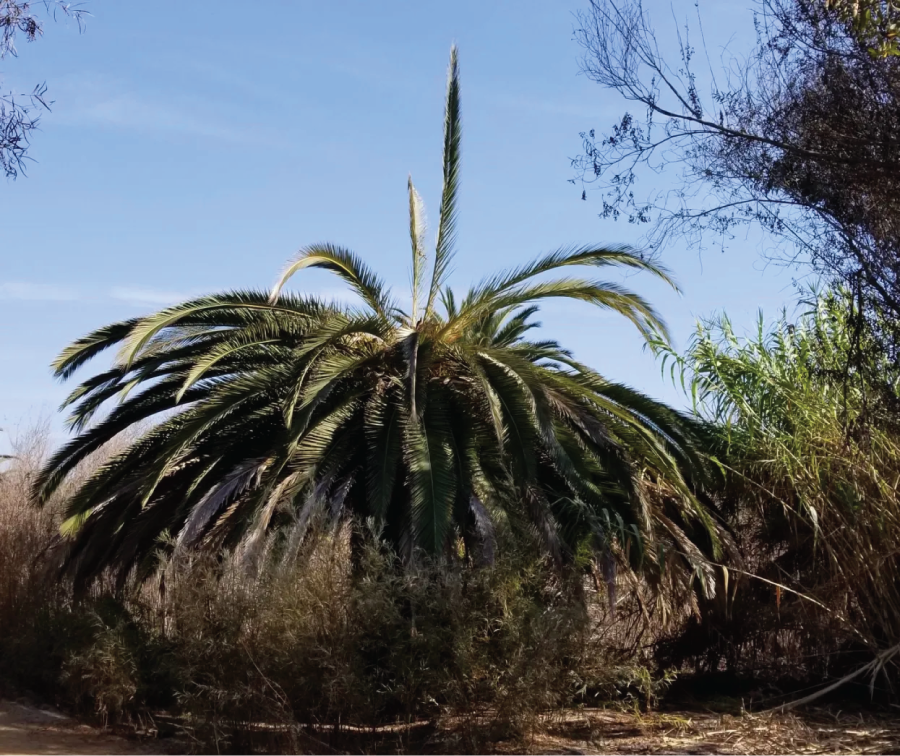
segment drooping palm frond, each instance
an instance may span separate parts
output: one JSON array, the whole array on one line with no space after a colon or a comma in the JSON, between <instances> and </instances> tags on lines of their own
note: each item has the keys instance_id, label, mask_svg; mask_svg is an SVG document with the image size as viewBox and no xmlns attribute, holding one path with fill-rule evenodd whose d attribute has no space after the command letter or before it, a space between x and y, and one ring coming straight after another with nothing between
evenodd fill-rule
<instances>
[{"instance_id":1,"label":"drooping palm frond","mask_svg":"<svg viewBox=\"0 0 900 756\"><path fill-rule=\"evenodd\" d=\"M605 554L617 543L638 567L642 554L657 553L642 543L668 539L692 571L701 567L681 527L648 503L647 483L664 480L685 521L712 532L716 529L692 493L707 464L696 448L696 428L689 419L638 393L605 380L553 340L530 340L541 299L571 298L620 313L644 332L664 333L662 321L645 300L618 285L574 277L546 278L562 268L631 267L667 279L665 272L627 250L590 247L561 250L484 281L459 300L444 281L454 243L459 159L459 85L456 51L452 51L444 132L444 185L432 278L425 297L424 209L411 181L408 185L412 255L412 312L399 311L387 288L358 256L333 244L308 246L288 265L272 292L237 292L204 297L96 331L65 350L53 367L63 379L101 351L118 346L118 357L111 369L85 380L66 400L77 436L55 453L34 483L38 498L45 502L79 463L122 431L148 421L149 430L80 485L67 507L71 568L82 581L111 566L121 573L149 567L163 533L170 543L221 548L258 540L286 523L310 519L314 510L336 521L375 519L387 540L406 561L459 553L481 564L494 557L498 527L531 535L557 563L570 562L585 544ZM309 266L334 272L361 297L356 310L283 291L292 275ZM117 396L120 402L97 422L98 412Z\"/></svg>"},{"instance_id":2,"label":"drooping palm frond","mask_svg":"<svg viewBox=\"0 0 900 756\"><path fill-rule=\"evenodd\" d=\"M292 262L287 266L274 286L270 297L272 302L277 301L279 295L286 282L297 272L308 267L321 268L336 274L352 287L359 295L365 304L379 315L387 317L393 308L384 285L372 271L355 255L349 251L331 244L317 244L304 248Z\"/></svg>"}]
</instances>

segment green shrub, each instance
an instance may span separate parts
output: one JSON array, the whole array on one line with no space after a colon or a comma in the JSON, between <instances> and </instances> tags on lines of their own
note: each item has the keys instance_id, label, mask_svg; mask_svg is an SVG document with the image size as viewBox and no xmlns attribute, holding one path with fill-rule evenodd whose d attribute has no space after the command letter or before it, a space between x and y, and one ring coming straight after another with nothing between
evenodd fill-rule
<instances>
[{"instance_id":1,"label":"green shrub","mask_svg":"<svg viewBox=\"0 0 900 756\"><path fill-rule=\"evenodd\" d=\"M900 495L900 438L896 410L900 403L900 374L893 361L873 347L877 321L872 313L862 316L851 293L838 291L815 297L809 310L793 323L785 316L767 333L761 321L756 335L738 339L726 317L702 325L683 358L673 355L699 412L715 434L718 457L728 473L725 486L714 494L728 516L743 553L744 570L764 579L743 579L740 572L732 572L727 602L703 602L704 618L690 620L684 634L669 646L675 661L691 658L713 672L724 659L732 670L795 676L799 681L838 676L871 658L871 653L900 644Z\"/></svg>"}]
</instances>

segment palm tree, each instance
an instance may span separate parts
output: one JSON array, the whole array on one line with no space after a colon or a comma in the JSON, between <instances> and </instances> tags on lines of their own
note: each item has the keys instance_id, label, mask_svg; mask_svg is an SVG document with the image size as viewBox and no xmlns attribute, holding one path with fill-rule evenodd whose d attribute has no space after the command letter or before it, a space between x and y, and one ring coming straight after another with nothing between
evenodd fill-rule
<instances>
[{"instance_id":1,"label":"palm tree","mask_svg":"<svg viewBox=\"0 0 900 756\"><path fill-rule=\"evenodd\" d=\"M164 533L177 543L228 548L315 516L374 520L405 562L463 552L470 559L490 561L496 524L530 530L553 559L565 563L585 542L605 550L626 540L639 541L661 523L685 551L693 548L671 519L650 512L642 480L665 480L689 518L709 520L689 490L688 479L701 465L688 419L632 390L605 380L552 340L528 340L540 300L553 298L575 299L625 315L646 337L666 330L647 301L613 283L570 276L549 279L544 275L565 268L633 268L669 281L665 271L627 250L598 247L564 248L482 281L458 299L446 284L456 233L461 131L457 53L451 51L444 126L443 183L436 246L428 274L422 203L410 179L408 190L412 258L411 307L403 311L379 277L355 254L331 243L308 246L287 266L271 293L240 291L195 299L144 317L108 325L71 344L53 364L63 380L105 348L121 345L113 368L86 379L66 400L77 437L53 455L36 482L37 497L44 502L79 463L121 432L155 417L148 430L83 483L68 502L64 531L73 538L69 564L83 580L110 566L123 575L136 565L148 565ZM355 308L282 291L289 279L305 268L322 268L340 277L361 299ZM117 395L122 399L101 421L90 423L98 410Z\"/></svg>"}]
</instances>

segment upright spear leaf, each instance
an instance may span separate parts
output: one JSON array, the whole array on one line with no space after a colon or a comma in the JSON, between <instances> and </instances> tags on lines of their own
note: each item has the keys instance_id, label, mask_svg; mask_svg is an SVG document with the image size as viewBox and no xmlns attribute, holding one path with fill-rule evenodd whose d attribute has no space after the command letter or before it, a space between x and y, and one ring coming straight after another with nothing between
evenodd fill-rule
<instances>
[{"instance_id":1,"label":"upright spear leaf","mask_svg":"<svg viewBox=\"0 0 900 756\"><path fill-rule=\"evenodd\" d=\"M412 253L412 308L411 327L415 327L418 320L419 299L421 295L422 278L424 274L424 265L426 261L425 242L426 227L423 201L413 185L411 175L408 180L410 237Z\"/></svg>"},{"instance_id":2,"label":"upright spear leaf","mask_svg":"<svg viewBox=\"0 0 900 756\"><path fill-rule=\"evenodd\" d=\"M432 279L426 309L425 318L429 317L433 309L435 301L447 275L453 254L456 235L457 205L457 197L459 178L461 129L459 75L457 49L455 45L451 49L445 110L443 156L443 185L437 241Z\"/></svg>"}]
</instances>

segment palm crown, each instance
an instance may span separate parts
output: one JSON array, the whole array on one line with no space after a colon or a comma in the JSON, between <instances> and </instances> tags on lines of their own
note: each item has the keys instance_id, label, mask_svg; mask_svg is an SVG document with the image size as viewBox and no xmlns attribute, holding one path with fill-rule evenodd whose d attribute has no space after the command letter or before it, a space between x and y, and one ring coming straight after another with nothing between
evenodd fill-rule
<instances>
[{"instance_id":1,"label":"palm crown","mask_svg":"<svg viewBox=\"0 0 900 756\"><path fill-rule=\"evenodd\" d=\"M564 268L631 267L668 280L664 271L627 250L591 247L561 249L479 283L458 300L446 284L456 233L461 131L457 55L451 51L444 128L443 184L436 244L429 272L421 201L410 180L408 188L412 263L412 308L402 311L377 275L356 255L331 243L307 246L287 267L271 293L242 291L199 298L145 317L112 324L73 343L53 364L62 379L106 348L121 345L114 367L84 380L66 400L77 437L52 456L35 485L40 500L46 501L70 471L117 434L150 418L158 418L139 438L85 481L68 502L65 529L73 538L69 564L86 580L110 565L124 574L153 554L165 532L181 543L227 547L274 532L285 522L305 523L318 512L335 519L372 518L404 559L462 552L479 560L491 558L494 528L501 522L530 531L557 561L566 561L587 541L604 550L623 538L640 539L662 523L685 551L692 548L672 520L650 512L640 479L646 471L667 482L686 512L707 520L684 480L701 462L692 445L689 420L627 387L606 381L553 341L529 340L540 299L573 298L623 314L645 334L665 332L663 324L645 300L613 283L571 276L548 279L545 274ZM287 280L306 267L324 268L342 278L360 297L361 307L348 307L282 291ZM100 422L90 423L97 410L118 394L123 398Z\"/></svg>"}]
</instances>

